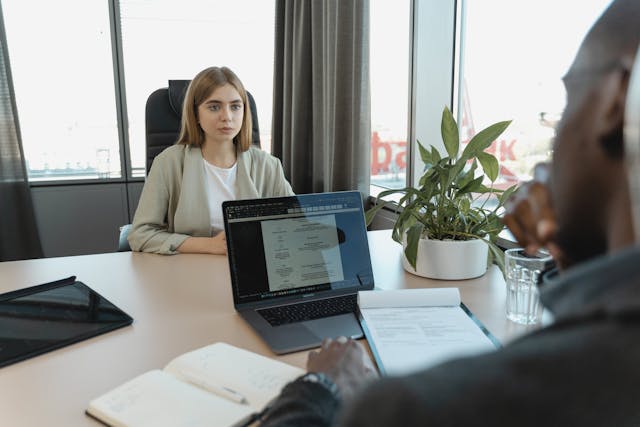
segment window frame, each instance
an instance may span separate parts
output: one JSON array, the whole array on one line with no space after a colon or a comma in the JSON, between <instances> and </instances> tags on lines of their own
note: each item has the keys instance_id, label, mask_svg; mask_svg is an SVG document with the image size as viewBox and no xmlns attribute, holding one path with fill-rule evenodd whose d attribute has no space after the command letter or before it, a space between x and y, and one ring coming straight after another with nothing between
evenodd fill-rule
<instances>
[{"instance_id":1,"label":"window frame","mask_svg":"<svg viewBox=\"0 0 640 427\"><path fill-rule=\"evenodd\" d=\"M423 167L416 141L428 141L444 153L444 148L440 134L440 123L442 110L446 104L451 110L457 95L457 86L454 82L461 64L459 44L462 39L459 29L458 20L462 18L464 0L455 0L451 2L444 2L440 0L412 0L410 8L411 15L409 69L408 105L407 153L406 186L416 186L422 173ZM375 197L386 188L372 184L370 188L370 196Z\"/></svg>"},{"instance_id":2,"label":"window frame","mask_svg":"<svg viewBox=\"0 0 640 427\"><path fill-rule=\"evenodd\" d=\"M146 177L133 177L128 132L128 113L127 108L125 78L124 70L122 32L120 18L120 4L119 0L108 0L109 4L110 19L112 42L112 60L116 100L117 122L119 139L121 154L121 166L123 173L124 182L144 181Z\"/></svg>"},{"instance_id":3,"label":"window frame","mask_svg":"<svg viewBox=\"0 0 640 427\"><path fill-rule=\"evenodd\" d=\"M422 170L422 165L415 141L432 141L440 149L444 149L440 137L440 117L442 109L445 105L458 112L457 86L454 82L461 74L460 51L459 44L463 38L459 32L460 21L464 16L462 9L466 0L455 0L451 2L443 2L439 0L411 0L410 10L409 71L407 138L407 160L406 185L416 185ZM112 59L116 104L117 131L119 140L121 177L115 178L60 179L44 180L30 180L30 186L74 185L108 183L144 182L145 176L133 176L128 131L128 121L124 70L122 32L120 20L120 0L108 0L112 53ZM385 188L371 184L370 194L374 196Z\"/></svg>"}]
</instances>

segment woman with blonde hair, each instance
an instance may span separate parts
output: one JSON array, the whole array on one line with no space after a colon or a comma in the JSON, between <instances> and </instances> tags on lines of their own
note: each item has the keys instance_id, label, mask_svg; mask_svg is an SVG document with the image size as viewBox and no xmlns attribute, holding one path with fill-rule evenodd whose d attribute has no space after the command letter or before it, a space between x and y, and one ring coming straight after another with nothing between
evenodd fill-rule
<instances>
[{"instance_id":1,"label":"woman with blonde hair","mask_svg":"<svg viewBox=\"0 0 640 427\"><path fill-rule=\"evenodd\" d=\"M164 254L191 253L226 254L221 203L226 200L284 196L294 194L285 177L279 159L253 146L251 141L252 123L246 91L237 76L227 67L210 67L197 74L188 87L183 104L181 130L177 144L166 149L155 158L143 189L128 239L132 250Z\"/></svg>"}]
</instances>

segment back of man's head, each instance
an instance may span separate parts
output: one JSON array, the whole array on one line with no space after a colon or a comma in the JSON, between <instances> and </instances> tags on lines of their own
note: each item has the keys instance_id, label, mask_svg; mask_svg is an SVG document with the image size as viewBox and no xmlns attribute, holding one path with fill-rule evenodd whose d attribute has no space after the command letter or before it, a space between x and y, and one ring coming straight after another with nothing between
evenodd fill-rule
<instances>
[{"instance_id":1,"label":"back of man's head","mask_svg":"<svg viewBox=\"0 0 640 427\"><path fill-rule=\"evenodd\" d=\"M570 69L564 78L567 94L567 105L558 128L553 157L551 191L558 224L557 241L565 257L565 266L572 265L601 254L618 250L633 243L629 187L624 166L623 132L627 87L636 50L640 41L640 0L615 0L604 12L586 36Z\"/></svg>"},{"instance_id":2,"label":"back of man's head","mask_svg":"<svg viewBox=\"0 0 640 427\"><path fill-rule=\"evenodd\" d=\"M617 61L626 55L634 54L640 42L640 0L616 0L611 3L588 33L583 42L581 53L587 53L604 65Z\"/></svg>"}]
</instances>

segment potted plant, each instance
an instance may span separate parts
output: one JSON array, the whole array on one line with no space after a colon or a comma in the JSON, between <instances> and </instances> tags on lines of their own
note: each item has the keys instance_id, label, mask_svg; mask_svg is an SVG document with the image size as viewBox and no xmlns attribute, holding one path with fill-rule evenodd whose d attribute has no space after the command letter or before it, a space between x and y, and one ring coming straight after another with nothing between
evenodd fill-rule
<instances>
[{"instance_id":1,"label":"potted plant","mask_svg":"<svg viewBox=\"0 0 640 427\"><path fill-rule=\"evenodd\" d=\"M392 238L404 246L403 264L406 270L412 273L432 278L457 280L481 276L493 260L504 270L503 252L494 243L503 226L498 212L508 198L516 189L515 185L505 190L495 189L494 185L499 173L498 159L484 150L510 125L510 121L498 122L477 133L460 153L459 129L449 109L445 107L442 115L441 130L446 156L442 156L433 145L428 149L418 142L420 156L426 167L417 188L411 187L383 191L378 195L375 206L366 212L367 225L371 222L378 211L392 202L383 198L393 194L402 195L395 205L398 216L393 229Z\"/></svg>"}]
</instances>

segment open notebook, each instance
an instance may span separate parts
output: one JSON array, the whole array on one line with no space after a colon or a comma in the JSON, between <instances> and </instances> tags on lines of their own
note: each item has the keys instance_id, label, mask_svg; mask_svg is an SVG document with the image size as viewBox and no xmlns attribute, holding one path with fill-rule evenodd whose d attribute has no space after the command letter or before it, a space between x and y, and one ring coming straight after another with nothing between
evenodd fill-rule
<instances>
[{"instance_id":1,"label":"open notebook","mask_svg":"<svg viewBox=\"0 0 640 427\"><path fill-rule=\"evenodd\" d=\"M86 413L110 426L125 426L132 427L143 426L166 427L189 426L232 426L243 425L266 406L268 402L279 394L283 386L305 372L301 369L224 343L218 343L181 355L173 360L162 370L149 371L106 393L90 402Z\"/></svg>"},{"instance_id":2,"label":"open notebook","mask_svg":"<svg viewBox=\"0 0 640 427\"><path fill-rule=\"evenodd\" d=\"M499 343L461 302L458 288L434 288L379 291L359 291L358 302L361 323L368 342L380 371L383 375L400 375L427 368L455 357L465 356L487 351L495 350Z\"/></svg>"}]
</instances>

